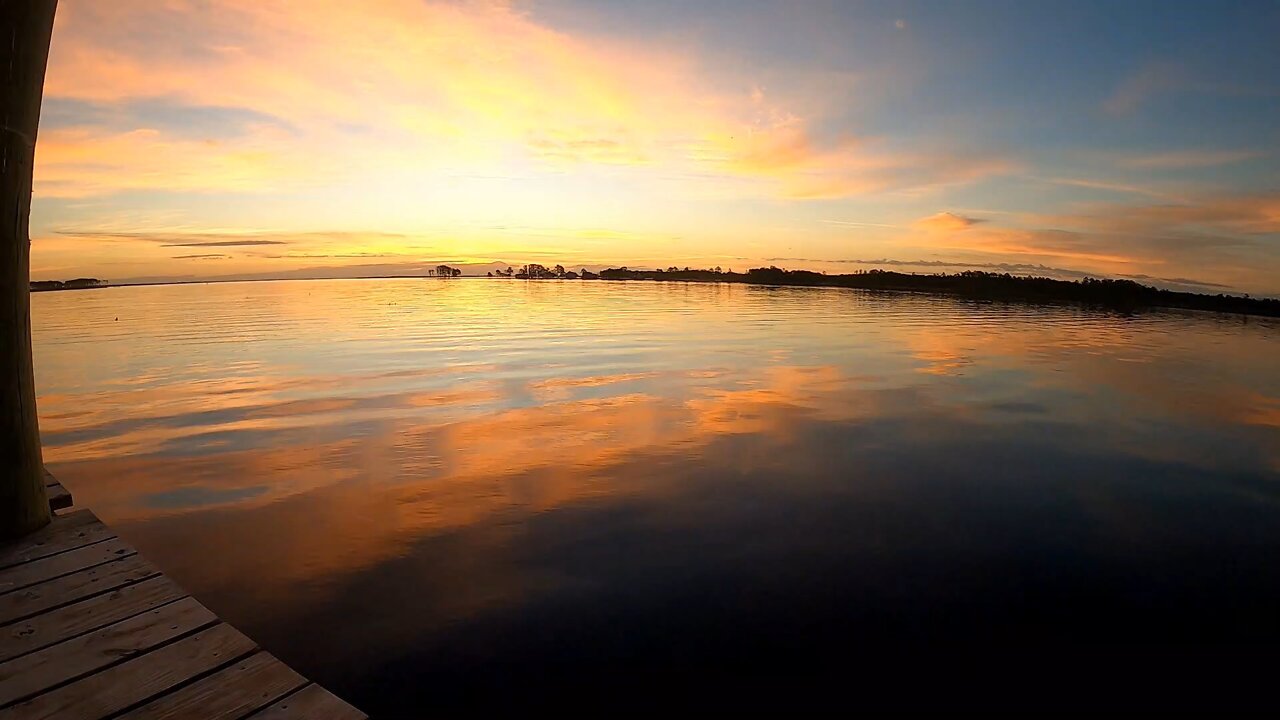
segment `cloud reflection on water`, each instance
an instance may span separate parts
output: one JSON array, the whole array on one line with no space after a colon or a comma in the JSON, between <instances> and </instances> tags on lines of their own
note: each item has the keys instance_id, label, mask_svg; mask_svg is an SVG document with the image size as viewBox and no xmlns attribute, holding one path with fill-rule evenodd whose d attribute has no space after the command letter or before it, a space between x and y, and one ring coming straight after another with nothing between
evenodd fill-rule
<instances>
[{"instance_id":1,"label":"cloud reflection on water","mask_svg":"<svg viewBox=\"0 0 1280 720\"><path fill-rule=\"evenodd\" d=\"M1090 636L1059 614L1061 594L1120 582L1126 593L1180 568L1145 620L1128 594L1088 596L1081 602L1146 632L1167 632L1174 602L1201 595L1230 551L1241 569L1225 586L1250 593L1240 623L1275 591L1250 547L1276 534L1280 380L1269 365L1279 336L1269 321L1169 313L1125 317L1071 308L986 305L929 297L786 289L655 284L529 284L478 280L296 283L127 289L37 297L36 338L46 460L77 496L204 600L310 673L362 698L366 673L424 673L438 679L472 666L455 691L486 683L500 657L536 656L540 625L574 634L573 616L592 631L576 640L612 662L657 656L610 633L617 623L653 624L692 641L690 661L734 641L716 618L757 619L763 645L798 650L817 636L793 617L800 605L841 632L906 633L918 621L960 643L979 630L1014 632L973 607L1005 607L1020 592L1041 598L1041 606L1007 606L1008 616ZM567 670L549 685L595 666L561 642L554 651ZM1223 638L1240 630L1225 618L1204 620ZM188 333L191 313L209 318L203 334ZM137 311L127 331L105 317ZM100 348L101 365L84 365L85 347ZM318 622L335 629L318 638L301 630ZM933 611L920 605L919 592L935 593ZM380 612L349 621L368 602ZM413 696L407 680L388 697Z\"/></svg>"}]
</instances>

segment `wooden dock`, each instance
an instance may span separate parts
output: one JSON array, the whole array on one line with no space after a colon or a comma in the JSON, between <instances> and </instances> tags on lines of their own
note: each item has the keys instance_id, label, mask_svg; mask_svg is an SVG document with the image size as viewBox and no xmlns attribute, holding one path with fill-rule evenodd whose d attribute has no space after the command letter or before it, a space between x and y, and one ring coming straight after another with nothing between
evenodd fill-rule
<instances>
[{"instance_id":1,"label":"wooden dock","mask_svg":"<svg viewBox=\"0 0 1280 720\"><path fill-rule=\"evenodd\" d=\"M73 498L69 491L51 474L46 469L43 473L45 482L45 488L49 504L52 511L57 511L69 508L73 505Z\"/></svg>"},{"instance_id":2,"label":"wooden dock","mask_svg":"<svg viewBox=\"0 0 1280 720\"><path fill-rule=\"evenodd\" d=\"M367 716L277 660L183 591L86 509L56 517L50 526L19 540L0 545L0 716L3 720L139 718L201 718L273 720L296 718L355 719Z\"/></svg>"}]
</instances>

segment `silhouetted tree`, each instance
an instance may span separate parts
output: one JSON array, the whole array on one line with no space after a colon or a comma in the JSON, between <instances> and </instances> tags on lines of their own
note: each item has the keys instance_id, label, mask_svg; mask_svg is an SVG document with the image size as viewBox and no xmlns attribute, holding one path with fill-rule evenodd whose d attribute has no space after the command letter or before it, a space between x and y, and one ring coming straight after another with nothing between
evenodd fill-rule
<instances>
[{"instance_id":1,"label":"silhouetted tree","mask_svg":"<svg viewBox=\"0 0 1280 720\"><path fill-rule=\"evenodd\" d=\"M41 281L31 281L29 287L30 291L42 291L72 289L81 289L102 287L108 284L106 280L95 278L76 278L71 280L61 281L57 280Z\"/></svg>"}]
</instances>

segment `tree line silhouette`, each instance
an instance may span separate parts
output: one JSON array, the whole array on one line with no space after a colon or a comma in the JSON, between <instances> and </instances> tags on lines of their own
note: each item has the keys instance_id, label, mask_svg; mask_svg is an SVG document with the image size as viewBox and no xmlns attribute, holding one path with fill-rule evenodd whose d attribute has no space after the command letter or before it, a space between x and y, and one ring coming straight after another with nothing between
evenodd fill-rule
<instances>
[{"instance_id":1,"label":"tree line silhouette","mask_svg":"<svg viewBox=\"0 0 1280 720\"><path fill-rule=\"evenodd\" d=\"M578 272L567 270L561 265L555 265L551 269L539 264L529 264L521 266L518 270L508 266L505 271L501 270L487 273L488 277L502 277L520 279L566 279L570 280L583 279L599 279L598 275L583 268Z\"/></svg>"},{"instance_id":2,"label":"tree line silhouette","mask_svg":"<svg viewBox=\"0 0 1280 720\"><path fill-rule=\"evenodd\" d=\"M1214 295L1159 289L1126 279L1104 279L1088 278L1072 281L970 270L953 274L910 274L876 269L847 274L834 275L804 270L787 270L773 266L736 273L731 270L677 268L673 266L665 270L634 270L624 267L601 270L599 277L605 280L662 280L741 283L765 285L842 287L871 290L913 291L949 294L978 299L1038 302L1074 302L1125 310L1153 307L1194 309L1280 317L1280 300L1221 294Z\"/></svg>"},{"instance_id":3,"label":"tree line silhouette","mask_svg":"<svg viewBox=\"0 0 1280 720\"><path fill-rule=\"evenodd\" d=\"M63 281L57 280L30 281L30 288L31 292L61 290L84 289L92 288L105 287L108 281L95 278L76 278Z\"/></svg>"},{"instance_id":4,"label":"tree line silhouette","mask_svg":"<svg viewBox=\"0 0 1280 720\"><path fill-rule=\"evenodd\" d=\"M1107 279L1087 278L1077 281L971 270L950 274L912 274L875 269L835 275L805 270L786 270L775 266L756 268L740 273L718 267L705 269L671 266L665 269L642 270L625 267L603 269L598 274L584 268L576 272L559 265L549 267L532 263L488 272L488 277L539 280L646 280L737 283L763 285L841 287L871 290L931 292L988 300L1039 302L1073 302L1125 310L1155 307L1192 309L1280 317L1280 299L1253 298L1248 295L1206 294L1159 289L1128 279ZM30 281L32 292L108 287L108 281L96 278ZM426 271L427 277L458 278L463 272L458 268L442 264Z\"/></svg>"}]
</instances>

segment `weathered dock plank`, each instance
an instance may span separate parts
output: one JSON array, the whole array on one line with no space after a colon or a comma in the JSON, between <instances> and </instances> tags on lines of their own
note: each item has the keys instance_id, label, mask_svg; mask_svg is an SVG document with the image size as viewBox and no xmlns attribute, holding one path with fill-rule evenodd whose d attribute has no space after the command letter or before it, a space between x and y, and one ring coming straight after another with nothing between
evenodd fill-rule
<instances>
[{"instance_id":1,"label":"weathered dock plank","mask_svg":"<svg viewBox=\"0 0 1280 720\"><path fill-rule=\"evenodd\" d=\"M118 538L110 538L105 540L0 571L0 594L25 587L136 554L134 549Z\"/></svg>"},{"instance_id":2,"label":"weathered dock plank","mask_svg":"<svg viewBox=\"0 0 1280 720\"><path fill-rule=\"evenodd\" d=\"M0 624L11 622L88 597L109 591L121 586L132 584L159 574L155 567L135 554L18 590L0 595Z\"/></svg>"},{"instance_id":3,"label":"weathered dock plank","mask_svg":"<svg viewBox=\"0 0 1280 720\"><path fill-rule=\"evenodd\" d=\"M318 685L311 684L260 712L251 715L247 720L361 720L367 717L361 712Z\"/></svg>"},{"instance_id":4,"label":"weathered dock plank","mask_svg":"<svg viewBox=\"0 0 1280 720\"><path fill-rule=\"evenodd\" d=\"M342 720L366 716L289 668L181 590L90 513L83 510L56 517L52 525L24 539L0 546L0 717L4 720L103 720L107 718L332 718Z\"/></svg>"},{"instance_id":5,"label":"weathered dock plank","mask_svg":"<svg viewBox=\"0 0 1280 720\"><path fill-rule=\"evenodd\" d=\"M0 630L0 661L4 661L91 631L183 597L186 593L166 578L158 576L136 584L122 587L105 594L97 596L4 626Z\"/></svg>"},{"instance_id":6,"label":"weathered dock plank","mask_svg":"<svg viewBox=\"0 0 1280 720\"><path fill-rule=\"evenodd\" d=\"M141 654L181 636L217 622L216 615L190 597L150 610L87 634L76 637L0 664L0 706L29 697L81 676Z\"/></svg>"},{"instance_id":7,"label":"weathered dock plank","mask_svg":"<svg viewBox=\"0 0 1280 720\"><path fill-rule=\"evenodd\" d=\"M88 510L79 510L60 517L56 521L38 531L0 548L0 570L113 537L115 533L102 523Z\"/></svg>"},{"instance_id":8,"label":"weathered dock plank","mask_svg":"<svg viewBox=\"0 0 1280 720\"><path fill-rule=\"evenodd\" d=\"M266 652L258 652L203 679L149 703L123 716L131 720L174 720L197 717L210 720L235 720L267 706L306 684L307 680Z\"/></svg>"},{"instance_id":9,"label":"weathered dock plank","mask_svg":"<svg viewBox=\"0 0 1280 720\"><path fill-rule=\"evenodd\" d=\"M217 668L254 651L256 647L252 641L224 622L210 628L123 663L38 696L13 707L14 716L22 719L96 720L119 712L169 690L193 677Z\"/></svg>"}]
</instances>

